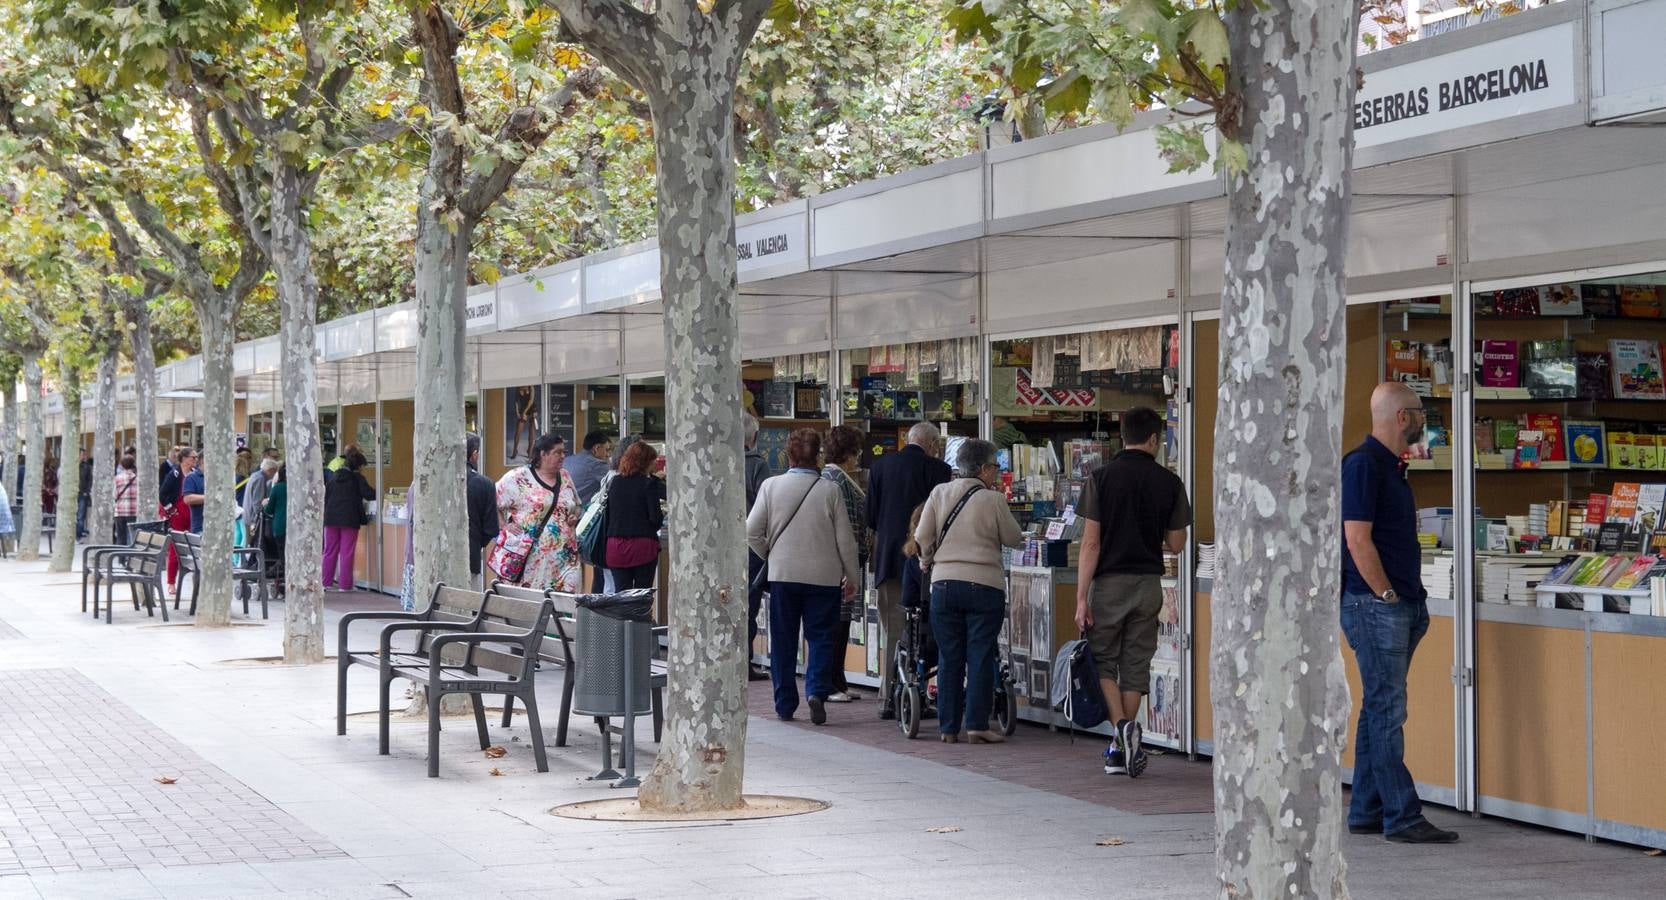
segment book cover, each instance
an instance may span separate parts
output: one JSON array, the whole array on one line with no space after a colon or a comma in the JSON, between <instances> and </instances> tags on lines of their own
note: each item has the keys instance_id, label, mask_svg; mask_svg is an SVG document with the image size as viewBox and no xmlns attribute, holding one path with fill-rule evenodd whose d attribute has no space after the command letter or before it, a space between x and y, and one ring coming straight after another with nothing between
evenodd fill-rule
<instances>
[{"instance_id":1,"label":"book cover","mask_svg":"<svg viewBox=\"0 0 1666 900\"><path fill-rule=\"evenodd\" d=\"M1493 453L1497 451L1495 422L1490 418L1482 417L1477 419L1474 432L1475 447L1477 454L1488 454Z\"/></svg>"},{"instance_id":2,"label":"book cover","mask_svg":"<svg viewBox=\"0 0 1666 900\"><path fill-rule=\"evenodd\" d=\"M1576 364L1576 396L1585 399L1606 399L1612 396L1612 364L1608 353L1590 352L1577 353Z\"/></svg>"},{"instance_id":3,"label":"book cover","mask_svg":"<svg viewBox=\"0 0 1666 900\"><path fill-rule=\"evenodd\" d=\"M1520 429L1520 424L1515 418L1496 418L1494 422L1494 435L1496 452L1507 453L1512 453L1517 445L1517 435Z\"/></svg>"},{"instance_id":4,"label":"book cover","mask_svg":"<svg viewBox=\"0 0 1666 900\"><path fill-rule=\"evenodd\" d=\"M1621 523L1629 527L1636 513L1641 485L1637 483L1616 482L1609 498L1607 513L1604 521Z\"/></svg>"},{"instance_id":5,"label":"book cover","mask_svg":"<svg viewBox=\"0 0 1666 900\"><path fill-rule=\"evenodd\" d=\"M1638 557L1615 578L1611 586L1617 589L1626 590L1634 588L1660 560L1658 556L1647 555Z\"/></svg>"},{"instance_id":6,"label":"book cover","mask_svg":"<svg viewBox=\"0 0 1666 900\"><path fill-rule=\"evenodd\" d=\"M1608 468L1629 469L1636 468L1636 460L1634 450L1633 435L1628 432L1609 432L1607 437L1608 461Z\"/></svg>"},{"instance_id":7,"label":"book cover","mask_svg":"<svg viewBox=\"0 0 1666 900\"><path fill-rule=\"evenodd\" d=\"M1386 358L1387 380L1400 381L1420 377L1422 373L1421 353L1417 342L1393 339L1389 339L1386 348Z\"/></svg>"},{"instance_id":8,"label":"book cover","mask_svg":"<svg viewBox=\"0 0 1666 900\"><path fill-rule=\"evenodd\" d=\"M1622 339L1610 339L1609 344L1612 367L1613 394L1616 398L1666 400L1666 382L1662 378L1660 345L1652 340Z\"/></svg>"},{"instance_id":9,"label":"book cover","mask_svg":"<svg viewBox=\"0 0 1666 900\"><path fill-rule=\"evenodd\" d=\"M1503 290L1496 292L1496 316L1503 318L1534 318L1540 315L1540 287L1527 287Z\"/></svg>"},{"instance_id":10,"label":"book cover","mask_svg":"<svg viewBox=\"0 0 1666 900\"><path fill-rule=\"evenodd\" d=\"M1637 468L1641 470L1660 470L1662 466L1662 457L1658 436L1651 434L1642 434L1633 432L1632 436L1633 456Z\"/></svg>"},{"instance_id":11,"label":"book cover","mask_svg":"<svg viewBox=\"0 0 1666 900\"><path fill-rule=\"evenodd\" d=\"M1540 585L1561 584L1576 571L1576 566L1583 558L1580 554L1564 555L1560 561L1547 572L1541 580Z\"/></svg>"},{"instance_id":12,"label":"book cover","mask_svg":"<svg viewBox=\"0 0 1666 900\"><path fill-rule=\"evenodd\" d=\"M1585 556L1574 574L1567 583L1576 586L1590 586L1601 571L1609 558L1605 553L1596 553Z\"/></svg>"},{"instance_id":13,"label":"book cover","mask_svg":"<svg viewBox=\"0 0 1666 900\"><path fill-rule=\"evenodd\" d=\"M1540 295L1540 313L1545 316L1581 316L1584 311L1580 287L1576 284L1558 284L1544 287Z\"/></svg>"},{"instance_id":14,"label":"book cover","mask_svg":"<svg viewBox=\"0 0 1666 900\"><path fill-rule=\"evenodd\" d=\"M1519 362L1516 342L1504 340L1490 340L1481 342L1480 356L1481 384L1490 387L1519 387Z\"/></svg>"},{"instance_id":15,"label":"book cover","mask_svg":"<svg viewBox=\"0 0 1666 900\"><path fill-rule=\"evenodd\" d=\"M1606 521L1608 504L1611 497L1607 494L1592 493L1588 495L1584 527L1582 533L1585 537L1594 538L1601 524Z\"/></svg>"},{"instance_id":16,"label":"book cover","mask_svg":"<svg viewBox=\"0 0 1666 900\"><path fill-rule=\"evenodd\" d=\"M1598 468L1607 467L1607 443L1604 423L1600 421L1589 421L1567 420L1563 427L1563 443L1570 466Z\"/></svg>"},{"instance_id":17,"label":"book cover","mask_svg":"<svg viewBox=\"0 0 1666 900\"><path fill-rule=\"evenodd\" d=\"M1619 296L1615 284L1594 284L1586 283L1579 286L1585 314L1600 317L1611 317L1619 315Z\"/></svg>"},{"instance_id":18,"label":"book cover","mask_svg":"<svg viewBox=\"0 0 1666 900\"><path fill-rule=\"evenodd\" d=\"M1563 441L1563 428L1561 418L1558 414L1548 413L1534 413L1527 416L1527 426L1540 433L1540 461L1548 463L1556 463L1569 461Z\"/></svg>"},{"instance_id":19,"label":"book cover","mask_svg":"<svg viewBox=\"0 0 1666 900\"><path fill-rule=\"evenodd\" d=\"M1520 348L1522 384L1533 398L1570 399L1578 396L1577 353L1572 340L1543 340L1523 342Z\"/></svg>"},{"instance_id":20,"label":"book cover","mask_svg":"<svg viewBox=\"0 0 1666 900\"><path fill-rule=\"evenodd\" d=\"M1616 522L1605 522L1599 530L1596 543L1596 550L1600 553L1619 553L1627 528L1624 524ZM1597 581L1590 581L1585 584L1601 583Z\"/></svg>"},{"instance_id":21,"label":"book cover","mask_svg":"<svg viewBox=\"0 0 1666 900\"><path fill-rule=\"evenodd\" d=\"M1543 432L1529 428L1522 428L1517 433L1517 438L1514 467L1518 469L1535 469L1540 467L1543 444Z\"/></svg>"},{"instance_id":22,"label":"book cover","mask_svg":"<svg viewBox=\"0 0 1666 900\"><path fill-rule=\"evenodd\" d=\"M1634 530L1644 534L1651 534L1658 530L1662 520L1662 508L1666 506L1666 483L1652 483L1641 485L1638 492L1635 511L1631 523Z\"/></svg>"},{"instance_id":23,"label":"book cover","mask_svg":"<svg viewBox=\"0 0 1666 900\"><path fill-rule=\"evenodd\" d=\"M1612 582L1622 575L1633 564L1633 558L1622 554L1618 554L1606 560L1602 568L1592 582L1593 586L1611 586Z\"/></svg>"},{"instance_id":24,"label":"book cover","mask_svg":"<svg viewBox=\"0 0 1666 900\"><path fill-rule=\"evenodd\" d=\"M1662 314L1661 298L1657 285L1621 285L1619 289L1619 297L1620 315L1627 317L1646 318L1660 318Z\"/></svg>"}]
</instances>

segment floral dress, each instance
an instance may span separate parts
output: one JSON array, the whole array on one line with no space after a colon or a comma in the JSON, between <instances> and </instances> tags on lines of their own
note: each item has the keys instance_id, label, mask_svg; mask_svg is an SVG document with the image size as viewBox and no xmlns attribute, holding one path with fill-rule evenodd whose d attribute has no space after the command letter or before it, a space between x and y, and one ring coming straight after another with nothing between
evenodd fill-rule
<instances>
[{"instance_id":1,"label":"floral dress","mask_svg":"<svg viewBox=\"0 0 1666 900\"><path fill-rule=\"evenodd\" d=\"M549 511L551 501L558 503L542 533L538 535L519 585L539 590L552 588L564 592L576 592L580 585L580 560L577 543L576 522L582 510L572 480L564 475L559 476L559 500L550 486L542 482L530 466L519 466L503 476L497 484L497 500L502 530L506 533L517 531L531 535Z\"/></svg>"}]
</instances>

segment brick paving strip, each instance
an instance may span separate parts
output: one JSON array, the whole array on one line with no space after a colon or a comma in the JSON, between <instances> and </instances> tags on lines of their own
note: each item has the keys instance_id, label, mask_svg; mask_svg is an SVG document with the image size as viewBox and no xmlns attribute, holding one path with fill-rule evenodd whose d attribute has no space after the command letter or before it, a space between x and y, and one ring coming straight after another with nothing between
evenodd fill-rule
<instances>
[{"instance_id":1,"label":"brick paving strip","mask_svg":"<svg viewBox=\"0 0 1666 900\"><path fill-rule=\"evenodd\" d=\"M228 862L263 862L346 857L345 853L242 783L206 761L76 671L67 668L0 672L0 874L65 872L151 865L175 866ZM160 776L176 779L171 785L158 783Z\"/></svg>"},{"instance_id":2,"label":"brick paving strip","mask_svg":"<svg viewBox=\"0 0 1666 900\"><path fill-rule=\"evenodd\" d=\"M918 738L907 740L893 721L879 721L876 693L862 690L860 702L827 705L828 725L821 728L808 723L808 707L801 707L792 725L851 742L945 765L1012 783L1142 815L1213 812L1212 770L1206 761L1188 761L1183 753L1154 756L1145 774L1138 779L1103 774L1101 755L1106 739L1092 734L1078 734L1072 742L1070 734L1023 721L1007 743L996 745L944 744L939 741L936 719L923 721ZM752 716L775 719L769 682L751 682L747 702Z\"/></svg>"}]
</instances>

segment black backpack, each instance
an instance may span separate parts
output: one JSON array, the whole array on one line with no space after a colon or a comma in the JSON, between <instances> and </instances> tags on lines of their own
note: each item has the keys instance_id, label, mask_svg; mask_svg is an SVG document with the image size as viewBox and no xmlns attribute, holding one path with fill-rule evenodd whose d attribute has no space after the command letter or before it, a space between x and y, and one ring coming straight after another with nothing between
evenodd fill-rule
<instances>
[{"instance_id":1,"label":"black backpack","mask_svg":"<svg viewBox=\"0 0 1666 900\"><path fill-rule=\"evenodd\" d=\"M1054 709L1062 712L1075 728L1090 729L1106 721L1108 716L1098 673L1088 641L1082 638L1064 643L1056 659L1052 697Z\"/></svg>"}]
</instances>

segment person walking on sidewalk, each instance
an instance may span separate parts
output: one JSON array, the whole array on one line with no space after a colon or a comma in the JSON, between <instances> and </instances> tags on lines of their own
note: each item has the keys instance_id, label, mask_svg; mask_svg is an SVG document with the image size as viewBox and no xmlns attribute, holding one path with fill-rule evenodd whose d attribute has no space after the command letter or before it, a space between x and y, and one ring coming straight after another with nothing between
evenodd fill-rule
<instances>
[{"instance_id":1,"label":"person walking on sidewalk","mask_svg":"<svg viewBox=\"0 0 1666 900\"><path fill-rule=\"evenodd\" d=\"M825 453L826 462L821 476L838 486L856 541L860 572L866 571L871 545L871 534L866 525L866 491L858 482L861 446L865 438L863 432L849 425L839 425L829 431ZM845 653L851 622L862 619L861 585L857 590L846 594L841 605L836 646L830 660L829 677L834 691L826 698L831 702L852 702L859 696L851 693L845 674Z\"/></svg>"},{"instance_id":2,"label":"person walking on sidewalk","mask_svg":"<svg viewBox=\"0 0 1666 900\"><path fill-rule=\"evenodd\" d=\"M653 471L658 454L653 445L646 441L634 442L621 459L617 472L608 484L605 544L605 559L615 592L654 586L661 549L659 535L665 519L666 484L662 475Z\"/></svg>"},{"instance_id":3,"label":"person walking on sidewalk","mask_svg":"<svg viewBox=\"0 0 1666 900\"><path fill-rule=\"evenodd\" d=\"M922 421L908 431L908 444L900 451L882 456L872 464L869 475L867 523L875 534L872 554L881 628L881 719L895 719L895 674L893 670L898 642L905 628L902 600L903 545L908 535L908 525L914 509L928 497L933 489L951 480L951 468L937 457L939 439L936 426Z\"/></svg>"},{"instance_id":4,"label":"person walking on sidewalk","mask_svg":"<svg viewBox=\"0 0 1666 900\"><path fill-rule=\"evenodd\" d=\"M1143 696L1149 693L1151 660L1155 652L1163 594L1164 552L1177 553L1184 548L1186 529L1191 523L1191 509L1181 479L1154 459L1163 438L1164 420L1154 409L1140 407L1122 414L1120 426L1124 449L1090 475L1077 512L1085 520L1079 564L1075 622L1090 644L1114 735L1104 754L1104 772L1138 777L1148 761L1141 747L1142 729L1136 720Z\"/></svg>"},{"instance_id":5,"label":"person walking on sidewalk","mask_svg":"<svg viewBox=\"0 0 1666 900\"><path fill-rule=\"evenodd\" d=\"M117 544L128 544L129 528L137 519L138 509L137 475L135 458L130 452L120 459L114 478L112 543Z\"/></svg>"},{"instance_id":6,"label":"person walking on sidewalk","mask_svg":"<svg viewBox=\"0 0 1666 900\"><path fill-rule=\"evenodd\" d=\"M1022 547L1024 537L1008 506L1003 491L995 490L1001 474L993 442L970 438L960 445L956 461L959 479L934 488L926 502L913 536L921 568L931 579L930 620L939 651L938 714L940 737L944 743L958 743L962 730L971 743L1002 743L1006 736L989 728L996 670L996 642L1006 613L1006 575L1002 562L1002 547Z\"/></svg>"},{"instance_id":7,"label":"person walking on sidewalk","mask_svg":"<svg viewBox=\"0 0 1666 900\"><path fill-rule=\"evenodd\" d=\"M1402 383L1380 383L1371 397L1372 433L1343 459L1341 469L1342 517L1343 523L1341 625L1358 664L1363 692L1355 744L1355 765L1348 821L1351 834L1384 834L1389 841L1412 843L1452 843L1459 835L1436 826L1424 819L1413 779L1404 763L1403 726L1407 716L1407 675L1412 655L1430 625L1425 591L1421 582L1422 551L1417 538L1417 508L1401 456L1412 442L1421 441L1426 420L1422 400Z\"/></svg>"},{"instance_id":8,"label":"person walking on sidewalk","mask_svg":"<svg viewBox=\"0 0 1666 900\"><path fill-rule=\"evenodd\" d=\"M781 720L792 720L800 701L795 678L801 622L808 653L805 668L805 689L813 725L826 724L825 700L833 692L828 676L842 598L855 591L861 576L854 533L837 486L821 477L816 467L822 446L819 432L801 428L790 435L786 454L792 466L786 474L766 480L747 520L747 540L752 551L765 561L769 582L769 653L775 712Z\"/></svg>"}]
</instances>

